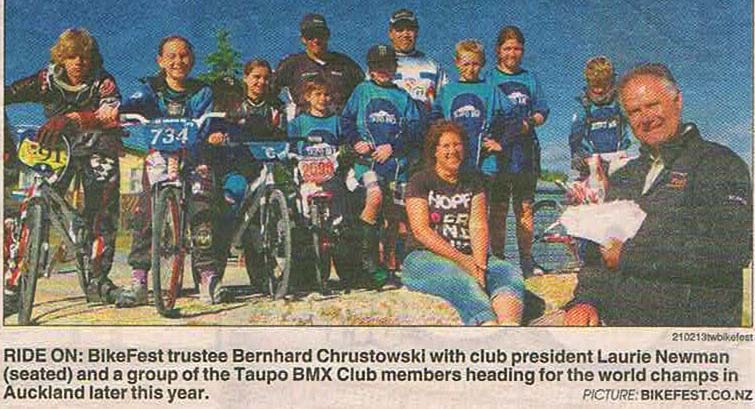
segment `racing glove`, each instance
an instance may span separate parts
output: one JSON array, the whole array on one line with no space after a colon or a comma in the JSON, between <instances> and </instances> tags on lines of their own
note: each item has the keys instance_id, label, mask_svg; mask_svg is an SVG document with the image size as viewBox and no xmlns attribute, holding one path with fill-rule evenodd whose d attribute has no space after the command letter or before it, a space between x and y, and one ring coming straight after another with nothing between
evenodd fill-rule
<instances>
[{"instance_id":1,"label":"racing glove","mask_svg":"<svg viewBox=\"0 0 755 409\"><path fill-rule=\"evenodd\" d=\"M75 129L76 125L75 121L72 120L63 115L56 115L48 120L38 131L36 137L37 141L44 147L50 149L57 145L62 133Z\"/></svg>"}]
</instances>

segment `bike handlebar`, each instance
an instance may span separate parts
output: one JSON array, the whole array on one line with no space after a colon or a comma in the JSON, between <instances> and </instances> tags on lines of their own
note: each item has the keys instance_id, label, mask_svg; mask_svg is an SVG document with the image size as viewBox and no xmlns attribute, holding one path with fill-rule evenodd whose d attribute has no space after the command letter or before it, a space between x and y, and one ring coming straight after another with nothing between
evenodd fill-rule
<instances>
[{"instance_id":1,"label":"bike handlebar","mask_svg":"<svg viewBox=\"0 0 755 409\"><path fill-rule=\"evenodd\" d=\"M151 121L154 122L170 122L184 119L192 121L199 127L209 118L225 118L228 114L224 112L208 112L195 119L185 118L162 118L150 120L138 113L124 113L119 115L121 122L140 122L142 125L147 124Z\"/></svg>"}]
</instances>

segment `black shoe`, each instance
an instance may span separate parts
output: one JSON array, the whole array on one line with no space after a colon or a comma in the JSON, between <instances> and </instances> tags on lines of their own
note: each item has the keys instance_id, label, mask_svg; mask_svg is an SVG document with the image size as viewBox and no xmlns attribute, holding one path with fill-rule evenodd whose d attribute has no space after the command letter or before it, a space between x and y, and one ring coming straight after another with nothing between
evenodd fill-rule
<instances>
[{"instance_id":1,"label":"black shoe","mask_svg":"<svg viewBox=\"0 0 755 409\"><path fill-rule=\"evenodd\" d=\"M102 278L94 278L90 281L86 291L86 298L89 303L97 303L112 304L116 302L119 294L122 290L121 288L116 286L109 278L106 277Z\"/></svg>"},{"instance_id":2,"label":"black shoe","mask_svg":"<svg viewBox=\"0 0 755 409\"><path fill-rule=\"evenodd\" d=\"M362 221L361 226L362 233L360 243L360 276L358 280L362 282L364 286L370 289L380 289L387 279L387 272L381 268L378 258L379 238L379 227Z\"/></svg>"},{"instance_id":3,"label":"black shoe","mask_svg":"<svg viewBox=\"0 0 755 409\"><path fill-rule=\"evenodd\" d=\"M15 289L6 288L4 291L3 302L3 317L7 317L17 313L19 309L19 305L20 297L18 291Z\"/></svg>"}]
</instances>

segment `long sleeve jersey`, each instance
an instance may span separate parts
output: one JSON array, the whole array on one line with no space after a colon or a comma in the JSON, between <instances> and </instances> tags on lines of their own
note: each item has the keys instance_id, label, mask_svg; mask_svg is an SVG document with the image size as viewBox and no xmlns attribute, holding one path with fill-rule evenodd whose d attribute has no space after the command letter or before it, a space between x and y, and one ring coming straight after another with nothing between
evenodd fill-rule
<instances>
[{"instance_id":1,"label":"long sleeve jersey","mask_svg":"<svg viewBox=\"0 0 755 409\"><path fill-rule=\"evenodd\" d=\"M141 88L126 99L121 108L122 113L138 113L149 119L166 118L199 118L204 114L212 111L213 103L211 88L202 82L195 80L188 80L185 91L177 91L170 89L162 76L143 78ZM202 124L196 146L192 147L191 154L193 160L198 160L203 152L203 146L211 126L210 119Z\"/></svg>"},{"instance_id":2,"label":"long sleeve jersey","mask_svg":"<svg viewBox=\"0 0 755 409\"><path fill-rule=\"evenodd\" d=\"M488 73L487 80L498 87L509 99L514 106L514 115L520 124L536 113L540 114L547 120L549 109L544 93L535 74L523 69L514 75L503 72L496 68ZM504 139L503 162L501 170L510 174L525 173L531 173L540 174L540 144L533 128L527 135L519 135Z\"/></svg>"},{"instance_id":3,"label":"long sleeve jersey","mask_svg":"<svg viewBox=\"0 0 755 409\"><path fill-rule=\"evenodd\" d=\"M609 153L628 149L632 141L626 128L626 121L617 100L614 98L603 104L594 104L586 95L577 98L580 106L573 115L569 142L572 159L585 157L597 153Z\"/></svg>"},{"instance_id":4,"label":"long sleeve jersey","mask_svg":"<svg viewBox=\"0 0 755 409\"><path fill-rule=\"evenodd\" d=\"M360 141L366 141L376 147L385 144L391 144L393 151L392 158L381 164L373 163L374 170L380 175L389 180L404 177L410 155L414 155L419 146L421 139L421 133L424 128L425 116L415 100L404 90L392 84L388 86L381 86L372 81L367 80L357 86L348 101L342 113L341 122L344 134L349 144L353 145Z\"/></svg>"},{"instance_id":5,"label":"long sleeve jersey","mask_svg":"<svg viewBox=\"0 0 755 409\"><path fill-rule=\"evenodd\" d=\"M45 118L72 113L80 114L82 129L95 129L100 127L100 123L96 118L95 113L100 107L107 106L117 107L120 103L121 96L114 78L103 69L95 69L87 82L74 86L67 83L65 79L65 73L62 67L52 64L32 75L16 81L5 87L4 96L6 105L21 103L37 103L43 106ZM100 138L97 142L96 151L105 154L116 155L121 146L120 133L114 130L112 137Z\"/></svg>"}]
</instances>

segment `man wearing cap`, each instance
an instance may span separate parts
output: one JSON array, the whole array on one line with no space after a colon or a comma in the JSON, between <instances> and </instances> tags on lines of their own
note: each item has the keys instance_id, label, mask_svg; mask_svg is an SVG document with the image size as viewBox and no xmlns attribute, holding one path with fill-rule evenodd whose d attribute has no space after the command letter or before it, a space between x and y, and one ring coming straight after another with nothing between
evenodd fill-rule
<instances>
[{"instance_id":1,"label":"man wearing cap","mask_svg":"<svg viewBox=\"0 0 755 409\"><path fill-rule=\"evenodd\" d=\"M398 62L397 70L394 82L400 87L404 89L415 99L423 103L428 111L437 92L447 81L446 73L436 61L415 48L419 27L417 18L411 10L401 9L394 12L390 17L388 36L397 54Z\"/></svg>"},{"instance_id":2,"label":"man wearing cap","mask_svg":"<svg viewBox=\"0 0 755 409\"><path fill-rule=\"evenodd\" d=\"M363 189L365 203L360 215L359 235L361 255L360 261L363 278L367 279L369 287L381 288L387 278L386 270L378 263L378 240L381 215L392 202L384 198L391 184L407 182L408 176L408 154L411 149L417 149L424 127L424 116L420 112L419 104L404 90L393 83L397 64L396 52L391 46L380 44L370 48L367 54L367 62L370 78L356 87L345 106L341 117L342 129L347 140L359 156L353 169L353 176L350 190L355 191L357 184Z\"/></svg>"},{"instance_id":3,"label":"man wearing cap","mask_svg":"<svg viewBox=\"0 0 755 409\"><path fill-rule=\"evenodd\" d=\"M305 48L305 52L288 56L281 61L276 69L273 93L277 96L283 88L287 88L293 104L299 105L303 102L301 88L304 83L313 79L319 78L326 82L332 93L333 112L340 112L343 106L353 90L366 77L359 65L346 55L328 50L328 43L330 32L324 17L318 14L306 14L300 23L301 41ZM295 110L289 110L289 120L296 114Z\"/></svg>"}]
</instances>

